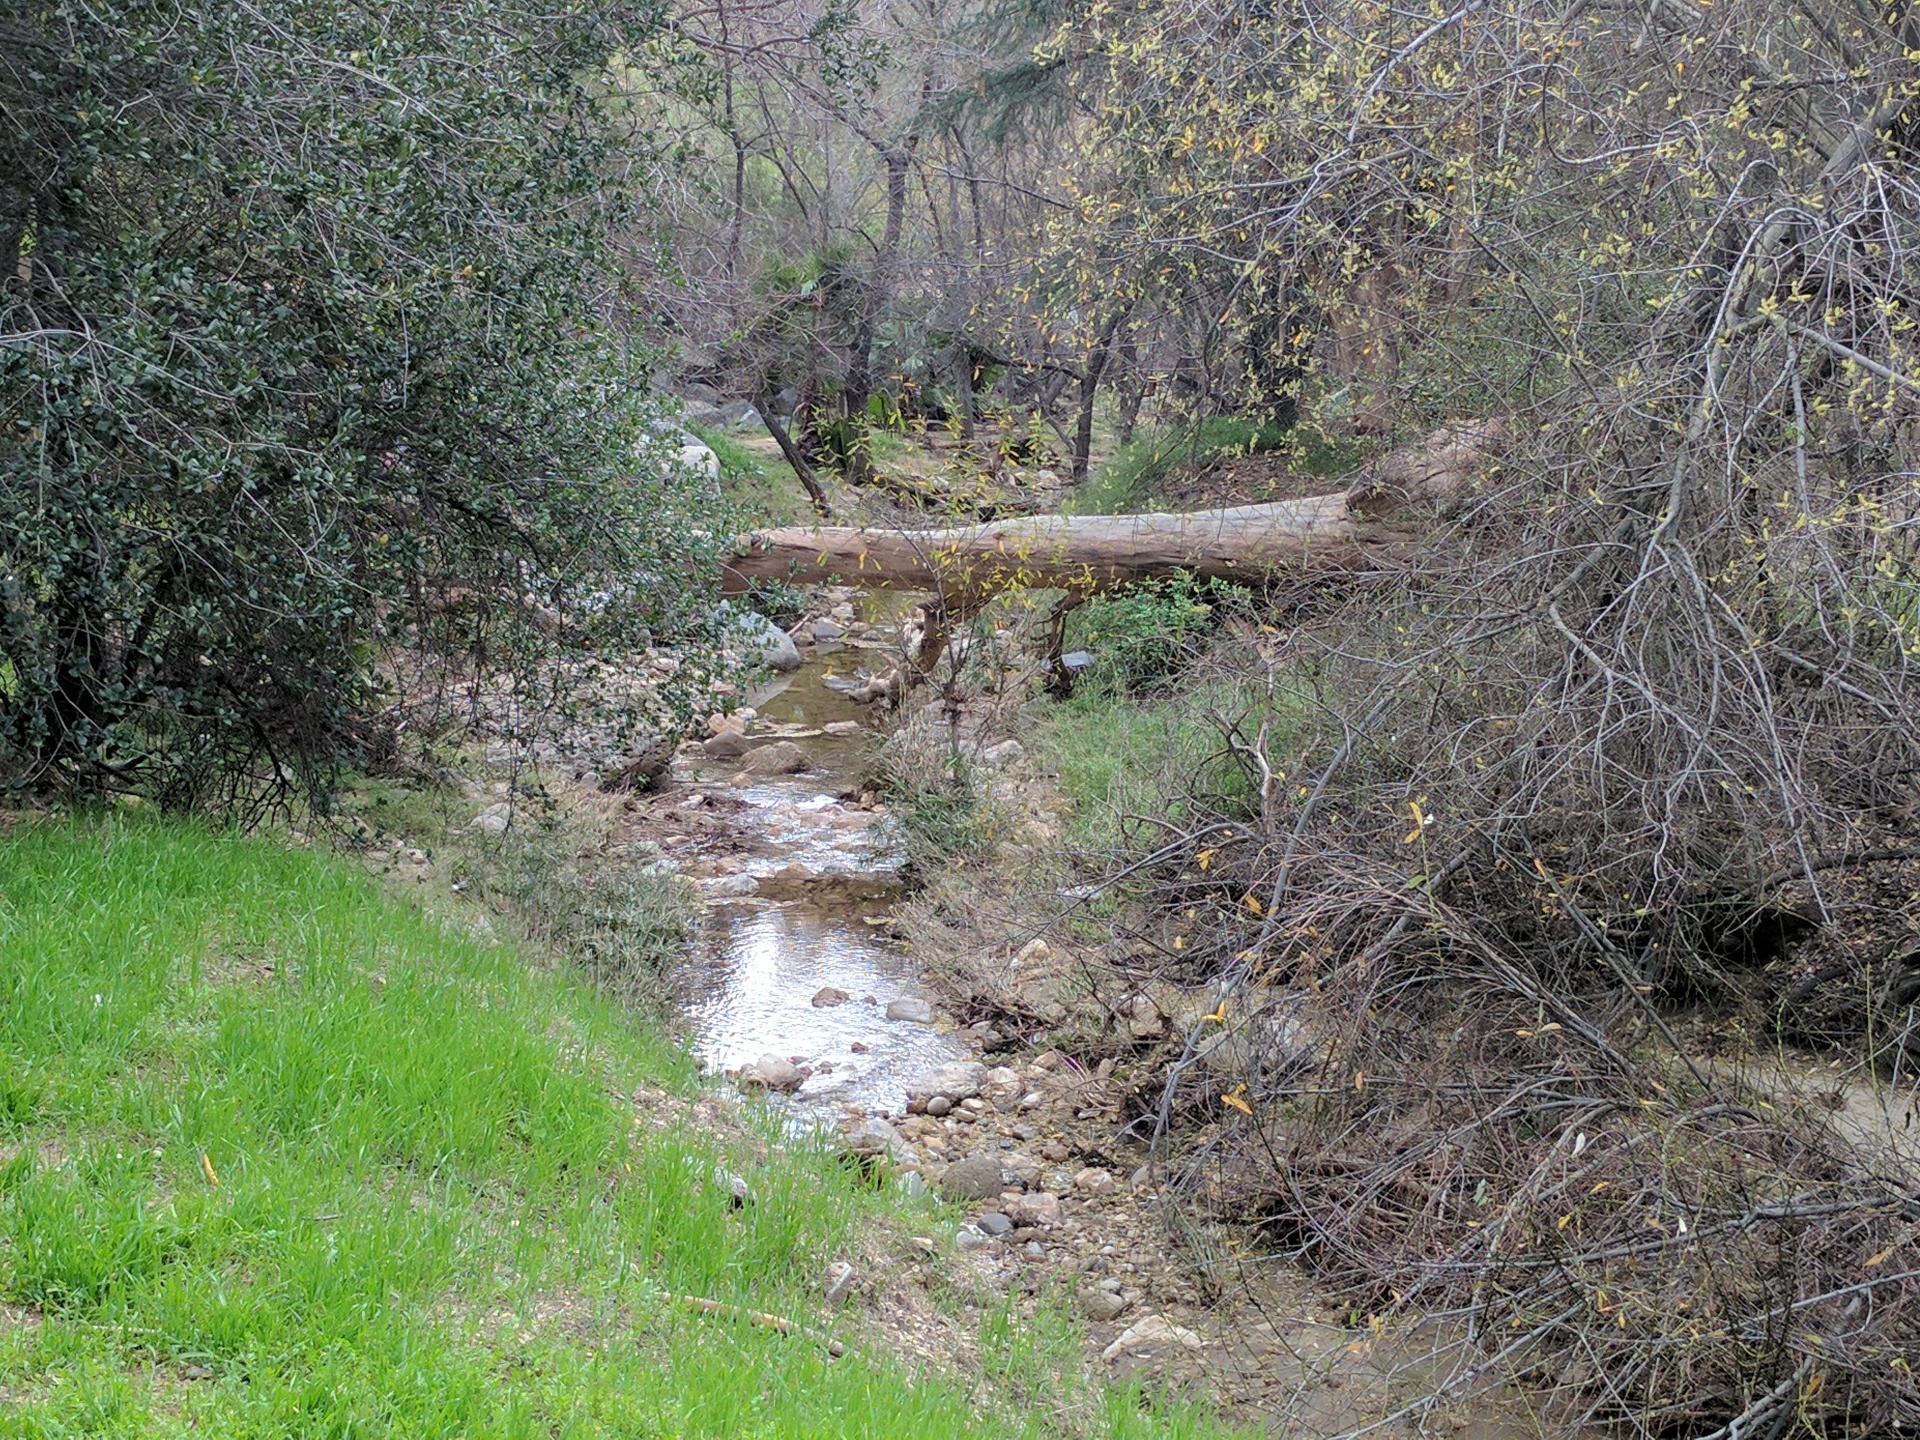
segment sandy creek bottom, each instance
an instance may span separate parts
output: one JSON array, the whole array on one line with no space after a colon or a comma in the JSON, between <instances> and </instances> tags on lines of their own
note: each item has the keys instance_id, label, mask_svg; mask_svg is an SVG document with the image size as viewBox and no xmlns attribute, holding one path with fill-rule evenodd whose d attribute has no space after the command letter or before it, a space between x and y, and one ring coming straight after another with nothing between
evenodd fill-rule
<instances>
[{"instance_id":1,"label":"sandy creek bottom","mask_svg":"<svg viewBox=\"0 0 1920 1440\"><path fill-rule=\"evenodd\" d=\"M798 1121L829 1124L849 1112L900 1113L908 1084L937 1065L972 1056L964 1043L932 1026L885 1018L890 1001L931 998L910 958L871 933L885 902L855 902L848 891L879 896L898 887L901 858L869 815L841 803L855 789L876 738L869 729L853 735L826 735L822 725L872 720L872 709L854 704L824 683L835 674L851 675L863 655L850 648L813 664L757 696L754 733L794 739L815 765L800 775L729 784L738 761L703 762L689 778L712 790L726 789L745 804L741 821L748 852L741 872L764 881L791 866L806 866L822 883L767 887L802 898L720 900L709 911L703 948L679 983L691 1045L708 1069L727 1072L771 1054L813 1067L814 1073L790 1102ZM848 993L846 1003L816 1008L813 996L829 986Z\"/></svg>"}]
</instances>

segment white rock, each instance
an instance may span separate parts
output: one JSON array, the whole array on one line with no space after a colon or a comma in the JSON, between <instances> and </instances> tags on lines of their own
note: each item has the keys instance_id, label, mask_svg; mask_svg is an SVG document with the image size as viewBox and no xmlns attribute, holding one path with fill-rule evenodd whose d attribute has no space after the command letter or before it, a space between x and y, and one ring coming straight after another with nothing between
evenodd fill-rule
<instances>
[{"instance_id":1,"label":"white rock","mask_svg":"<svg viewBox=\"0 0 1920 1440\"><path fill-rule=\"evenodd\" d=\"M1176 1346L1192 1350L1203 1349L1203 1343L1198 1335L1171 1322L1163 1316L1154 1315L1145 1317L1126 1329L1102 1353L1102 1359L1111 1362L1124 1354L1152 1350L1165 1350Z\"/></svg>"},{"instance_id":2,"label":"white rock","mask_svg":"<svg viewBox=\"0 0 1920 1440\"><path fill-rule=\"evenodd\" d=\"M910 1094L915 1097L944 1097L952 1101L964 1101L978 1096L987 1076L987 1069L981 1062L970 1061L952 1063L939 1066L912 1084Z\"/></svg>"},{"instance_id":3,"label":"white rock","mask_svg":"<svg viewBox=\"0 0 1920 1440\"><path fill-rule=\"evenodd\" d=\"M930 1002L920 999L909 998L891 1001L886 1008L886 1018L891 1021L906 1021L930 1026L934 1020L934 1011Z\"/></svg>"},{"instance_id":4,"label":"white rock","mask_svg":"<svg viewBox=\"0 0 1920 1440\"><path fill-rule=\"evenodd\" d=\"M1024 757L1026 752L1020 742L1012 738L989 747L982 752L980 757L983 763L993 766L999 766Z\"/></svg>"}]
</instances>

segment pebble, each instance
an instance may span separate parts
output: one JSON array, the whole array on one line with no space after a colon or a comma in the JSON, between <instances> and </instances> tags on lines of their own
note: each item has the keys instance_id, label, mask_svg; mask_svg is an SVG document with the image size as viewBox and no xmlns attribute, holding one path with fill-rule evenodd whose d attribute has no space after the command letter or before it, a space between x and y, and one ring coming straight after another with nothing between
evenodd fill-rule
<instances>
[{"instance_id":1,"label":"pebble","mask_svg":"<svg viewBox=\"0 0 1920 1440\"><path fill-rule=\"evenodd\" d=\"M1039 1240L1030 1240L1023 1247L1023 1253L1029 1260L1043 1260L1046 1255L1046 1248Z\"/></svg>"},{"instance_id":2,"label":"pebble","mask_svg":"<svg viewBox=\"0 0 1920 1440\"><path fill-rule=\"evenodd\" d=\"M945 1095L935 1095L926 1102L926 1113L936 1117L946 1116L952 1109L952 1103Z\"/></svg>"},{"instance_id":3,"label":"pebble","mask_svg":"<svg viewBox=\"0 0 1920 1440\"><path fill-rule=\"evenodd\" d=\"M999 1211L987 1210L981 1212L975 1219L974 1224L987 1235L998 1238L1007 1234L1014 1228L1011 1219Z\"/></svg>"}]
</instances>

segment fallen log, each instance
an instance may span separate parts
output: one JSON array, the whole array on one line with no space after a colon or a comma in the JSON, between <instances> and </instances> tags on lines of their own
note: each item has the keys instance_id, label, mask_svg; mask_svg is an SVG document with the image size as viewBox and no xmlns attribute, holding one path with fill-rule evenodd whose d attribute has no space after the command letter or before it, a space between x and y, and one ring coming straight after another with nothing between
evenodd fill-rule
<instances>
[{"instance_id":1,"label":"fallen log","mask_svg":"<svg viewBox=\"0 0 1920 1440\"><path fill-rule=\"evenodd\" d=\"M1366 466L1344 491L1279 502L1195 512L1112 516L1035 516L990 523L912 530L848 527L787 527L746 536L724 567L723 590L738 594L766 581L829 582L940 593L949 609L1016 588L1064 590L1076 598L1175 572L1255 584L1281 572L1370 569L1399 564L1439 513L1468 494L1506 447L1508 431L1500 421L1481 421L1435 432L1416 445L1391 452Z\"/></svg>"}]
</instances>

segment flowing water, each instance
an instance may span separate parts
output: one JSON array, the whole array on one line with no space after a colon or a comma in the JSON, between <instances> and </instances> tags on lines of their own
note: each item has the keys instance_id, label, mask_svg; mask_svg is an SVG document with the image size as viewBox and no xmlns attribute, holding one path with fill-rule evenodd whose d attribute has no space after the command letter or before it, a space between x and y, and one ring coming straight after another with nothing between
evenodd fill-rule
<instances>
[{"instance_id":1,"label":"flowing water","mask_svg":"<svg viewBox=\"0 0 1920 1440\"><path fill-rule=\"evenodd\" d=\"M792 739L806 750L815 767L798 775L729 783L738 761L704 761L694 777L703 786L725 787L747 807L741 822L750 846L739 874L753 877L762 894L715 903L709 914L705 951L682 984L694 1052L713 1070L731 1071L771 1054L814 1069L791 1103L800 1117L824 1123L850 1111L899 1112L909 1082L940 1064L972 1055L948 1029L885 1017L891 1001L931 999L910 959L879 934L887 902L899 889L902 858L874 813L854 802L873 743L871 708L854 704L826 682L853 670L863 652L845 649L813 662L754 698L759 714L753 734ZM826 988L847 992L846 1002L816 1007L813 998ZM825 733L826 725L841 731L855 721L860 733Z\"/></svg>"}]
</instances>

